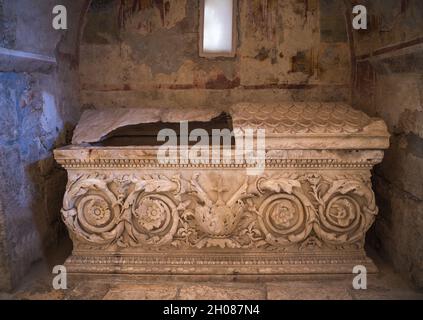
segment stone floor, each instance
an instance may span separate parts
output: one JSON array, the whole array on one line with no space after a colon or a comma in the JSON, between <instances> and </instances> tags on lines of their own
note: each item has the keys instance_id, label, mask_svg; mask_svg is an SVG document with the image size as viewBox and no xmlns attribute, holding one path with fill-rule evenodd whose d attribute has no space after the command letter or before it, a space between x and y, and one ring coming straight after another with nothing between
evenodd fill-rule
<instances>
[{"instance_id":1,"label":"stone floor","mask_svg":"<svg viewBox=\"0 0 423 320\"><path fill-rule=\"evenodd\" d=\"M53 290L52 285L53 274L48 274L47 269L41 265L34 266L32 273L24 280L22 285L12 294L0 293L0 299L11 299L50 300L65 299L78 300L82 299L109 300L131 299L140 300L150 299L157 300L167 299L192 300L202 299L211 300L215 299L230 300L317 300L386 299L398 299L423 300L423 292L418 292L411 287L385 263L376 261L381 273L369 277L367 290L354 290L352 286L353 274L351 277L301 280L295 279L289 279L269 281L249 281L245 280L229 281L216 280L212 281L199 281L195 282L191 279L187 281L172 281L162 280L124 278L81 280L69 280L68 290Z\"/></svg>"}]
</instances>

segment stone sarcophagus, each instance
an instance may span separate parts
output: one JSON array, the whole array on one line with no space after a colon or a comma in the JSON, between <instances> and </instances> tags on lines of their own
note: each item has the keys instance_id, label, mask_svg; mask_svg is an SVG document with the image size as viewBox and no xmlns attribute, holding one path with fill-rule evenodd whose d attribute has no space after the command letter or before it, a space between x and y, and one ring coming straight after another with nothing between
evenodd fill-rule
<instances>
[{"instance_id":1,"label":"stone sarcophagus","mask_svg":"<svg viewBox=\"0 0 423 320\"><path fill-rule=\"evenodd\" d=\"M383 151L389 144L389 135L383 121L372 118L341 103L290 103L274 105L239 104L227 110L191 110L121 109L101 111L86 111L75 131L73 145L55 151L55 159L68 171L68 183L61 215L74 244L72 256L65 262L70 273L172 274L177 275L263 275L351 273L355 265L366 265L369 272L377 270L364 251L365 236L378 212L370 180L372 167L382 161ZM202 126L204 133L217 126L242 133L248 130L265 130L265 146L261 160L264 167L253 174L247 170L254 164L234 156L240 139L234 138L227 150L231 156L223 161L201 161L177 157L167 162L160 160L156 135L159 128L171 126L188 118L190 126ZM174 148L179 151L185 146L179 145Z\"/></svg>"}]
</instances>

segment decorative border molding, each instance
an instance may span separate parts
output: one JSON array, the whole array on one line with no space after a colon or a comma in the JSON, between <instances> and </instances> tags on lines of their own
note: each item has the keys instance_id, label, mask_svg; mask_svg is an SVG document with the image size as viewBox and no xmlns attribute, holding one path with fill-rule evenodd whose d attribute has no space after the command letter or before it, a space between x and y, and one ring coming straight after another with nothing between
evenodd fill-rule
<instances>
[{"instance_id":1,"label":"decorative border molding","mask_svg":"<svg viewBox=\"0 0 423 320\"><path fill-rule=\"evenodd\" d=\"M140 168L158 168L169 169L178 168L182 169L187 168L222 168L227 169L242 168L253 168L255 165L250 165L245 162L239 163L232 159L230 163L209 164L183 163L179 163L160 164L157 159L153 158L149 159L104 159L90 160L68 159L59 159L57 161L66 169L120 169L125 168L129 169ZM375 165L380 163L381 159L374 159L355 161L346 161L331 159L266 159L266 169L285 169L290 168L313 169L321 169L325 168L338 169L370 169Z\"/></svg>"},{"instance_id":2,"label":"decorative border molding","mask_svg":"<svg viewBox=\"0 0 423 320\"><path fill-rule=\"evenodd\" d=\"M212 276L225 275L237 276L246 275L269 276L304 274L351 274L354 266L359 265L366 266L368 273L376 273L378 269L371 260L363 254L356 254L348 257L331 255L327 256L291 257L280 257L280 259L268 259L260 255L250 258L231 256L213 257L214 260L188 256L171 258L167 257L155 258L150 258L139 255L119 257L113 256L92 256L76 255L69 258L65 264L70 274L96 273L101 274L125 274L172 275L176 276L181 275L199 276L204 275Z\"/></svg>"}]
</instances>

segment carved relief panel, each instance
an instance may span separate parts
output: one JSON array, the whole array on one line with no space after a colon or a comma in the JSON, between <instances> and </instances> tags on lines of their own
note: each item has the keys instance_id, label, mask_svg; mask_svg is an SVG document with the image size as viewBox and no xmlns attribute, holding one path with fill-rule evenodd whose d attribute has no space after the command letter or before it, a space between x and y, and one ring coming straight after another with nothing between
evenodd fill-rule
<instances>
[{"instance_id":1,"label":"carved relief panel","mask_svg":"<svg viewBox=\"0 0 423 320\"><path fill-rule=\"evenodd\" d=\"M119 173L98 172L74 173L70 179L64 201L63 218L71 233L76 249L133 250L140 252L178 249L183 251L210 250L239 250L295 252L309 250L361 249L364 243L364 235L374 220L377 210L368 174L364 171L353 171L342 174L331 172L266 171L266 175L255 177L246 176L244 170L206 171L187 170L175 176L169 171L162 171L158 174L149 173L141 174L131 171Z\"/></svg>"}]
</instances>

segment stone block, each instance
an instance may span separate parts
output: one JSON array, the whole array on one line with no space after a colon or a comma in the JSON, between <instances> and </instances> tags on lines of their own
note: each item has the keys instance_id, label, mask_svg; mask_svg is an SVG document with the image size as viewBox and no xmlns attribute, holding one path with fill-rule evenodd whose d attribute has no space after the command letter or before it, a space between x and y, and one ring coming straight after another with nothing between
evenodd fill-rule
<instances>
[{"instance_id":1,"label":"stone block","mask_svg":"<svg viewBox=\"0 0 423 320\"><path fill-rule=\"evenodd\" d=\"M255 288L246 288L231 286L224 286L202 285L196 285L192 286L183 286L180 290L179 299L184 300L250 300L265 300L265 289Z\"/></svg>"},{"instance_id":2,"label":"stone block","mask_svg":"<svg viewBox=\"0 0 423 320\"><path fill-rule=\"evenodd\" d=\"M177 287L173 285L161 284L163 285L151 285L146 284L142 285L116 285L111 288L106 294L103 299L106 300L172 300L176 299L177 293Z\"/></svg>"}]
</instances>

